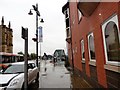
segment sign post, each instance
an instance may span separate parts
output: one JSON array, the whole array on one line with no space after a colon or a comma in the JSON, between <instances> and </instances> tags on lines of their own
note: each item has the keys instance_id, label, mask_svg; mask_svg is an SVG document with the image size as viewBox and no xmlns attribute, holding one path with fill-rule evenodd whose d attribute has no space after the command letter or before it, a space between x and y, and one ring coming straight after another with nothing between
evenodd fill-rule
<instances>
[{"instance_id":1,"label":"sign post","mask_svg":"<svg viewBox=\"0 0 120 90\"><path fill-rule=\"evenodd\" d=\"M28 68L27 70L28 62L27 58L28 52L28 28L23 28L22 26L22 37L25 41L25 47L24 51L25 49L24 62L24 89L27 90L28 86Z\"/></svg>"}]
</instances>

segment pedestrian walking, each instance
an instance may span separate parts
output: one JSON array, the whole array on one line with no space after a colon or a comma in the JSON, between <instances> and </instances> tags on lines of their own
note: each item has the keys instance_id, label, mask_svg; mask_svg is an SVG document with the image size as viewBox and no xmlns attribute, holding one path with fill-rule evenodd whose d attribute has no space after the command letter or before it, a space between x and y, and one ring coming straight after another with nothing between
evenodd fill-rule
<instances>
[{"instance_id":1,"label":"pedestrian walking","mask_svg":"<svg viewBox=\"0 0 120 90\"><path fill-rule=\"evenodd\" d=\"M44 54L44 60L47 60L48 58L47 54L45 52Z\"/></svg>"},{"instance_id":2,"label":"pedestrian walking","mask_svg":"<svg viewBox=\"0 0 120 90\"><path fill-rule=\"evenodd\" d=\"M56 61L54 57L53 62L55 68L55 66Z\"/></svg>"},{"instance_id":3,"label":"pedestrian walking","mask_svg":"<svg viewBox=\"0 0 120 90\"><path fill-rule=\"evenodd\" d=\"M46 66L44 70L46 73L47 69Z\"/></svg>"},{"instance_id":4,"label":"pedestrian walking","mask_svg":"<svg viewBox=\"0 0 120 90\"><path fill-rule=\"evenodd\" d=\"M44 53L45 61L45 66L44 70L46 73L47 69L46 64L47 64L46 59L47 61L47 57L46 53Z\"/></svg>"}]
</instances>

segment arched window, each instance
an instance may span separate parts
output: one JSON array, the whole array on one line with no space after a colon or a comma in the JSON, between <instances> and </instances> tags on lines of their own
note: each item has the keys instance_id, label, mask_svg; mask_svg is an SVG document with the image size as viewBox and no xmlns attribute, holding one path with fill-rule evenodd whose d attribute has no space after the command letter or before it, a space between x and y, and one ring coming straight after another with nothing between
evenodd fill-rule
<instances>
[{"instance_id":1,"label":"arched window","mask_svg":"<svg viewBox=\"0 0 120 90\"><path fill-rule=\"evenodd\" d=\"M118 17L119 16L115 15L111 17L109 17L111 18L107 20L102 26L103 37L104 45L105 57L107 65L108 64L117 65L115 66L120 66L120 32L119 34L120 31L119 30Z\"/></svg>"},{"instance_id":2,"label":"arched window","mask_svg":"<svg viewBox=\"0 0 120 90\"><path fill-rule=\"evenodd\" d=\"M95 61L95 53L94 40L93 33L92 33L88 35L88 45L89 53L90 61L93 60Z\"/></svg>"},{"instance_id":3,"label":"arched window","mask_svg":"<svg viewBox=\"0 0 120 90\"><path fill-rule=\"evenodd\" d=\"M106 49L107 49L106 52L107 50L108 61L115 61L120 62L120 48L119 35L117 26L115 22L111 21L108 23L107 24L105 30L105 35Z\"/></svg>"}]
</instances>

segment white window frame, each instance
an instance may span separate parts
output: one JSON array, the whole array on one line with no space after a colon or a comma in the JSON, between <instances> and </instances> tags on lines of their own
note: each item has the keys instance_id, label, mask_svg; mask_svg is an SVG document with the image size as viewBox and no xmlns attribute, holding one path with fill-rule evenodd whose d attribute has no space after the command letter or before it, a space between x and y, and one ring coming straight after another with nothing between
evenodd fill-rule
<instances>
[{"instance_id":1,"label":"white window frame","mask_svg":"<svg viewBox=\"0 0 120 90\"><path fill-rule=\"evenodd\" d=\"M66 37L69 38L71 37L71 33L70 28L69 26L67 29L66 27Z\"/></svg>"},{"instance_id":2,"label":"white window frame","mask_svg":"<svg viewBox=\"0 0 120 90\"><path fill-rule=\"evenodd\" d=\"M120 66L120 62L114 61L108 61L107 50L105 39L105 30L106 26L110 21L114 22L117 26L118 32L119 36L118 34L119 38L118 36L119 40L120 43L120 35L118 21L118 16L115 14L112 18L108 19L105 23L102 24L102 28L103 38L104 48L105 54L106 64L117 65L115 66Z\"/></svg>"},{"instance_id":3,"label":"white window frame","mask_svg":"<svg viewBox=\"0 0 120 90\"><path fill-rule=\"evenodd\" d=\"M66 37L69 38L71 37L71 33L70 26L70 21L69 16L70 18L69 14L70 16L69 12L69 8L68 8L64 11L65 17L65 23L68 18L69 20L69 27L66 27ZM66 17L66 14L68 14L68 17ZM67 28L68 30L69 28L69 34L68 32ZM67 35L68 34L70 35Z\"/></svg>"},{"instance_id":4,"label":"white window frame","mask_svg":"<svg viewBox=\"0 0 120 90\"><path fill-rule=\"evenodd\" d=\"M80 21L82 17L82 14L78 8L78 20Z\"/></svg>"},{"instance_id":5,"label":"white window frame","mask_svg":"<svg viewBox=\"0 0 120 90\"><path fill-rule=\"evenodd\" d=\"M94 39L94 37L93 33L90 33L88 36L88 44L89 56L90 61L92 61L96 62L96 59L91 59L90 50L89 38L91 35ZM94 50L95 48L95 43L94 45Z\"/></svg>"},{"instance_id":6,"label":"white window frame","mask_svg":"<svg viewBox=\"0 0 120 90\"><path fill-rule=\"evenodd\" d=\"M65 16L65 20L68 18L69 18L69 8L67 8L64 12ZM67 16L66 18L66 14L68 14L68 17Z\"/></svg>"},{"instance_id":7,"label":"white window frame","mask_svg":"<svg viewBox=\"0 0 120 90\"><path fill-rule=\"evenodd\" d=\"M84 62L85 58L83 58L82 52L82 46L83 48L84 49L84 53L85 53L84 41L83 38L80 43L81 43L81 51L82 59ZM83 42L83 46L82 45L82 41ZM85 55L85 54L84 54L84 55Z\"/></svg>"}]
</instances>

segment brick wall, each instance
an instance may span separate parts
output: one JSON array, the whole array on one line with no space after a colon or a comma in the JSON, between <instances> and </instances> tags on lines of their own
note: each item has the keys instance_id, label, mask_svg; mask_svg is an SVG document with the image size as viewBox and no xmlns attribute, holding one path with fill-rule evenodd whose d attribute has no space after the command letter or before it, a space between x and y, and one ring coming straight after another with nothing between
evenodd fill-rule
<instances>
[{"instance_id":1,"label":"brick wall","mask_svg":"<svg viewBox=\"0 0 120 90\"><path fill-rule=\"evenodd\" d=\"M79 24L78 18L77 7L77 3L73 2L70 2L70 25L72 32L72 41L73 47L72 47L74 51L74 60L75 68L79 69L80 71L84 70L82 67L83 67L81 60L81 56L80 41L82 39L84 40L85 48L85 72L88 77L92 76L91 75L90 72L89 57L88 48L88 44L87 35L91 32L93 32L94 36L95 49L96 59L96 72L98 83L104 87L105 87L109 86L107 84L106 72L104 68L104 64L106 63L105 59L103 43L102 34L102 30L101 26L103 22L104 23L106 19L116 13L116 14L120 13L120 11L118 13L118 11L120 8L120 3L112 2L104 2L100 3L91 16L87 17L82 17L82 19ZM120 22L119 24L120 27ZM76 49L77 46L77 51ZM119 17L120 18L120 14ZM120 21L120 19L118 20Z\"/></svg>"}]
</instances>

